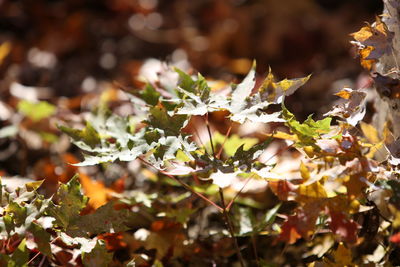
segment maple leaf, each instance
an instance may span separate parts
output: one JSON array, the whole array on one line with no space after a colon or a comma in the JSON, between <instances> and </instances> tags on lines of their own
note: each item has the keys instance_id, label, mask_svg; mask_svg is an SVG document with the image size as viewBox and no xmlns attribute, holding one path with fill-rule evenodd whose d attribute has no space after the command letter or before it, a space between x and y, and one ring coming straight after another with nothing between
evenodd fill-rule
<instances>
[{"instance_id":1,"label":"maple leaf","mask_svg":"<svg viewBox=\"0 0 400 267\"><path fill-rule=\"evenodd\" d=\"M110 193L114 192L114 191L106 187L103 182L97 181L93 181L85 174L80 173L82 174L79 175L79 179L84 191L86 196L89 198L88 203L88 205L96 209L107 203Z\"/></svg>"},{"instance_id":2,"label":"maple leaf","mask_svg":"<svg viewBox=\"0 0 400 267\"><path fill-rule=\"evenodd\" d=\"M206 79L199 73L197 76L197 80L193 80L191 76L180 70L176 69L178 73L180 78L180 82L176 90L183 95L182 102L178 109L177 114L196 115L204 115L207 113L212 112L223 109L228 103L225 97L217 93L213 92L211 94L211 90L207 83Z\"/></svg>"},{"instance_id":3,"label":"maple leaf","mask_svg":"<svg viewBox=\"0 0 400 267\"><path fill-rule=\"evenodd\" d=\"M352 259L352 254L351 250L344 246L345 245L341 242L340 242L336 250L332 253L333 259L333 261L329 259L324 257L324 263L328 266L336 267L349 266L354 266L354 263Z\"/></svg>"},{"instance_id":4,"label":"maple leaf","mask_svg":"<svg viewBox=\"0 0 400 267\"><path fill-rule=\"evenodd\" d=\"M241 83L232 87L232 92L230 104L228 109L231 113L231 120L241 123L243 123L247 120L254 122L260 122L264 123L273 122L281 122L285 121L280 116L281 112L276 112L269 114L264 111L270 104L278 104L283 101L283 97L292 94L309 79L309 77L290 80L286 79L277 83L274 82L274 77L270 71L263 84L255 94L251 94L255 84L255 63L253 63L253 67Z\"/></svg>"},{"instance_id":5,"label":"maple leaf","mask_svg":"<svg viewBox=\"0 0 400 267\"><path fill-rule=\"evenodd\" d=\"M329 212L331 219L329 226L333 233L341 237L343 241L350 243L355 243L357 240L357 233L359 226L357 223L350 219L346 218L346 216L341 212L330 209Z\"/></svg>"},{"instance_id":6,"label":"maple leaf","mask_svg":"<svg viewBox=\"0 0 400 267\"><path fill-rule=\"evenodd\" d=\"M107 267L112 260L113 255L107 251L105 244L103 240L97 240L95 247L89 252L83 253L82 254L82 259L84 266L90 266Z\"/></svg>"},{"instance_id":7,"label":"maple leaf","mask_svg":"<svg viewBox=\"0 0 400 267\"><path fill-rule=\"evenodd\" d=\"M78 176L74 176L67 184L61 184L57 192L56 197L58 201L58 206L52 203L47 210L48 214L56 219L55 222L60 228L66 229L70 226L71 222L78 218L80 212L86 205L89 199L81 193L81 186L78 180Z\"/></svg>"},{"instance_id":8,"label":"maple leaf","mask_svg":"<svg viewBox=\"0 0 400 267\"><path fill-rule=\"evenodd\" d=\"M386 53L390 52L392 40L394 35L393 33L389 31L385 23L378 17L376 17L376 22L372 25L368 25L361 28L358 32L351 34L351 36L358 42L352 42L357 45L360 50L368 49L369 54L363 55L363 59L370 60L376 60ZM367 48L372 46L372 49Z\"/></svg>"},{"instance_id":9,"label":"maple leaf","mask_svg":"<svg viewBox=\"0 0 400 267\"><path fill-rule=\"evenodd\" d=\"M67 233L72 236L85 236L96 235L101 233L112 232L118 232L127 230L128 228L127 224L131 218L132 214L129 210L125 209L115 210L116 201L111 201L97 209L94 213L81 216L78 217L68 226Z\"/></svg>"},{"instance_id":10,"label":"maple leaf","mask_svg":"<svg viewBox=\"0 0 400 267\"><path fill-rule=\"evenodd\" d=\"M365 115L366 111L366 93L361 91L353 90L350 88L345 88L336 94L338 96L346 100L344 103L334 106L332 110L324 114L324 116L337 116L343 119L348 123L353 126L357 125L359 121L361 121Z\"/></svg>"},{"instance_id":11,"label":"maple leaf","mask_svg":"<svg viewBox=\"0 0 400 267\"><path fill-rule=\"evenodd\" d=\"M282 113L287 125L293 133L297 135L298 140L297 144L300 146L315 145L316 140L315 139L320 137L323 134L329 133L331 130L331 125L330 125L332 118L328 117L318 121L314 121L311 114L302 124L296 120L296 118L293 113L292 113L282 104L283 113Z\"/></svg>"}]
</instances>

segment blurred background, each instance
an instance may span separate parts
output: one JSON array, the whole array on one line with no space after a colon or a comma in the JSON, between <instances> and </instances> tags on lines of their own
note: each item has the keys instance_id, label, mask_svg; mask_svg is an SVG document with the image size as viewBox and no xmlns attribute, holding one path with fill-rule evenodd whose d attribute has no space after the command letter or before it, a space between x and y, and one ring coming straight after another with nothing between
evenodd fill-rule
<instances>
[{"instance_id":1,"label":"blurred background","mask_svg":"<svg viewBox=\"0 0 400 267\"><path fill-rule=\"evenodd\" d=\"M258 62L257 70L260 76L265 74L269 66L278 78L304 77L312 72L312 79L288 101L288 105L301 119L312 113L321 114L329 109L335 97L331 94L345 86L356 87L362 77L362 70L351 46L349 34L356 31L382 11L382 3L378 0L200 0L193 1L177 0L70 0L66 1L48 0L30 0L20 1L0 0L0 128L16 126L0 132L0 163L5 174L30 174L37 164L49 155L49 149L54 143L63 144L53 121L33 120L29 116L35 109L24 112L18 104L22 100L33 101L44 100L57 106L58 119L74 120L74 115L83 111L89 100L112 86L114 81L128 87L138 87L137 76L142 65L147 62L151 68L163 61L191 68L210 78L232 82L240 81L249 69L253 58ZM68 144L61 148L54 148L51 153L67 151ZM90 110L96 105L95 101L85 109ZM42 176L43 170L40 166L38 173Z\"/></svg>"}]
</instances>

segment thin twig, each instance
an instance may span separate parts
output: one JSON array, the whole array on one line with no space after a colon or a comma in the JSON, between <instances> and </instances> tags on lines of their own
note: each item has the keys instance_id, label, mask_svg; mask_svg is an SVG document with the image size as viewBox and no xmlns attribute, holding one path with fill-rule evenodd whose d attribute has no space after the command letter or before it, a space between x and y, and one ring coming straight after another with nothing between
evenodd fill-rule
<instances>
[{"instance_id":1,"label":"thin twig","mask_svg":"<svg viewBox=\"0 0 400 267\"><path fill-rule=\"evenodd\" d=\"M232 205L236 199L245 187L250 181L253 178L254 174L252 174L246 181L244 185L242 187L232 199L228 204L226 208L227 210L228 211L229 211Z\"/></svg>"},{"instance_id":2,"label":"thin twig","mask_svg":"<svg viewBox=\"0 0 400 267\"><path fill-rule=\"evenodd\" d=\"M221 146L221 147L218 152L216 156L219 159L222 152L225 144L227 140L232 128L232 123L228 129L227 134L226 132L225 138Z\"/></svg>"},{"instance_id":3,"label":"thin twig","mask_svg":"<svg viewBox=\"0 0 400 267\"><path fill-rule=\"evenodd\" d=\"M206 118L205 120L208 133L211 147L212 151L212 153L215 160L216 158L216 156L213 143L211 131L208 119L208 113L206 113Z\"/></svg>"},{"instance_id":4,"label":"thin twig","mask_svg":"<svg viewBox=\"0 0 400 267\"><path fill-rule=\"evenodd\" d=\"M203 195L201 193L197 192L194 190L187 184L173 176L164 171L157 168L150 163L139 157L138 159L147 165L154 168L155 169L161 173L167 176L177 182L185 188L202 199L215 207L220 211L222 212L224 210L220 206Z\"/></svg>"},{"instance_id":5,"label":"thin twig","mask_svg":"<svg viewBox=\"0 0 400 267\"><path fill-rule=\"evenodd\" d=\"M233 225L230 219L228 212L226 208L223 192L222 188L219 188L219 192L221 201L221 204L223 208L223 215L225 219L226 224L229 231L232 239L233 239L237 255L238 256L241 267L245 267L245 265L244 260L239 247L237 239L236 239L234 230Z\"/></svg>"}]
</instances>

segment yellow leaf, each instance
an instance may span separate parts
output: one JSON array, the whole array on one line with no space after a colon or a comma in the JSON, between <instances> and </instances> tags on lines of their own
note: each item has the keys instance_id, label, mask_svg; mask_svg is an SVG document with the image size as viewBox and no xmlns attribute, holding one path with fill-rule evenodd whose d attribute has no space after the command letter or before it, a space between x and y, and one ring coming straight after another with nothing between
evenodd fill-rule
<instances>
[{"instance_id":1,"label":"yellow leaf","mask_svg":"<svg viewBox=\"0 0 400 267\"><path fill-rule=\"evenodd\" d=\"M324 188L319 181L316 182L309 185L300 185L298 189L298 191L299 195L312 198L327 198L328 196L325 189Z\"/></svg>"},{"instance_id":2,"label":"yellow leaf","mask_svg":"<svg viewBox=\"0 0 400 267\"><path fill-rule=\"evenodd\" d=\"M306 181L310 179L310 173L308 169L305 164L301 161L300 165L300 169L301 177Z\"/></svg>"},{"instance_id":3,"label":"yellow leaf","mask_svg":"<svg viewBox=\"0 0 400 267\"><path fill-rule=\"evenodd\" d=\"M380 140L378 132L371 124L367 124L367 123L362 122L360 123L361 129L364 135L371 144L375 144L380 142Z\"/></svg>"}]
</instances>

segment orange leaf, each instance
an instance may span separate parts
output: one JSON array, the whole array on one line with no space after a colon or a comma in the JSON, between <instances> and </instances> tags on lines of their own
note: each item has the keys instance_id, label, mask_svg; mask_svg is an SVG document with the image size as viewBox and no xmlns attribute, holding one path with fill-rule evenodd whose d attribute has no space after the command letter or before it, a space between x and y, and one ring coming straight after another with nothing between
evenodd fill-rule
<instances>
[{"instance_id":1,"label":"orange leaf","mask_svg":"<svg viewBox=\"0 0 400 267\"><path fill-rule=\"evenodd\" d=\"M96 209L105 204L106 204L109 198L109 194L114 191L105 186L102 182L93 180L85 174L81 173L79 177L80 177L80 181L82 185L85 195L89 197L89 206L94 207L92 208Z\"/></svg>"}]
</instances>

